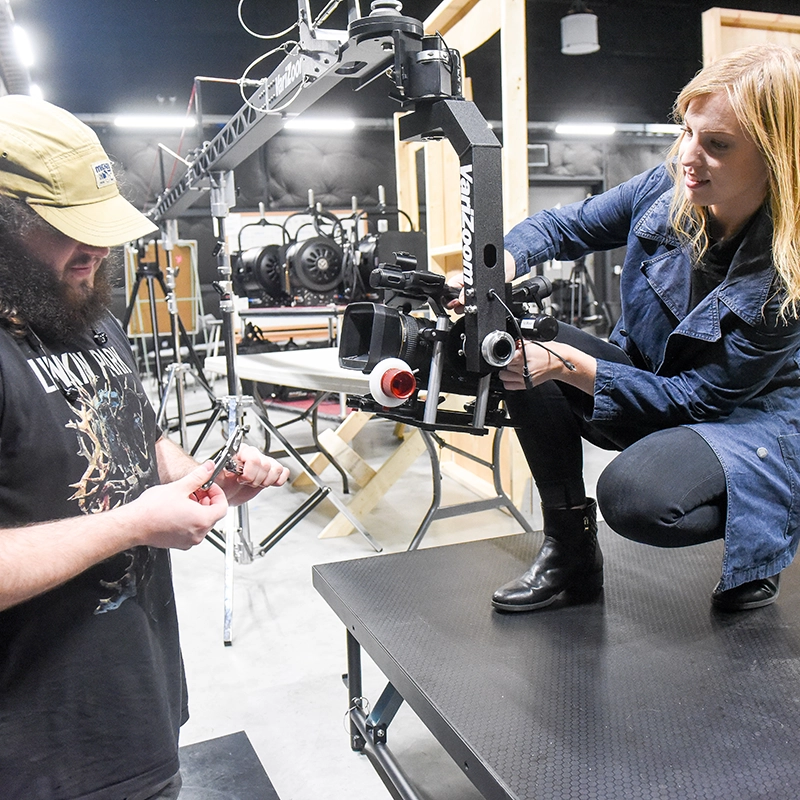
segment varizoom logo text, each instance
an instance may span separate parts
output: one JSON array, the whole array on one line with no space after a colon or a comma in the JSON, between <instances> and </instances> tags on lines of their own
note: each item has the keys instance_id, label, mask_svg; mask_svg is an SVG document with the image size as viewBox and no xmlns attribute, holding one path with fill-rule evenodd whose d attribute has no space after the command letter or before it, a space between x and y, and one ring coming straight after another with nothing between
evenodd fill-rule
<instances>
[{"instance_id":1,"label":"varizoom logo text","mask_svg":"<svg viewBox=\"0 0 800 800\"><path fill-rule=\"evenodd\" d=\"M474 183L472 172L472 164L461 166L460 173L461 205L462 242L463 279L465 286L469 287L473 286L473 266L474 262L473 245L473 240L475 228L473 203L472 199Z\"/></svg>"},{"instance_id":2,"label":"varizoom logo text","mask_svg":"<svg viewBox=\"0 0 800 800\"><path fill-rule=\"evenodd\" d=\"M275 94L275 98L279 98L287 91L302 77L302 59L300 58L286 65L282 73L276 76L274 82Z\"/></svg>"}]
</instances>

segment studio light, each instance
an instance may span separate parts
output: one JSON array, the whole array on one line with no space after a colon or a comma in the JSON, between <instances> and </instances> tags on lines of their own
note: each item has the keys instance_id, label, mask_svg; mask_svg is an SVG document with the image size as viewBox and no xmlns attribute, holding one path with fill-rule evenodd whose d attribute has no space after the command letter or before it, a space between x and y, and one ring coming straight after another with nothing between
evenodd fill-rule
<instances>
[{"instance_id":1,"label":"studio light","mask_svg":"<svg viewBox=\"0 0 800 800\"><path fill-rule=\"evenodd\" d=\"M598 23L597 16L589 10L583 0L573 0L572 6L566 16L561 19L561 52L566 55L579 55L597 52L600 48L598 36Z\"/></svg>"},{"instance_id":2,"label":"studio light","mask_svg":"<svg viewBox=\"0 0 800 800\"><path fill-rule=\"evenodd\" d=\"M26 31L18 25L14 25L13 33L16 51L21 63L26 67L30 67L34 65L34 58L33 49L31 45L30 39Z\"/></svg>"}]
</instances>

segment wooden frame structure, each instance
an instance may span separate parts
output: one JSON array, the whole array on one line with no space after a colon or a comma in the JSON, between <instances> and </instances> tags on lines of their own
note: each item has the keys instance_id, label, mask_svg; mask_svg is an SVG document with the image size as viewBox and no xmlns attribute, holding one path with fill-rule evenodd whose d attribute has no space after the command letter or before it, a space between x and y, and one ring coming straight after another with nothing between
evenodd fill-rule
<instances>
[{"instance_id":1,"label":"wooden frame structure","mask_svg":"<svg viewBox=\"0 0 800 800\"><path fill-rule=\"evenodd\" d=\"M748 45L770 42L800 47L800 16L714 7L702 13L703 62L706 66L721 55Z\"/></svg>"}]
</instances>

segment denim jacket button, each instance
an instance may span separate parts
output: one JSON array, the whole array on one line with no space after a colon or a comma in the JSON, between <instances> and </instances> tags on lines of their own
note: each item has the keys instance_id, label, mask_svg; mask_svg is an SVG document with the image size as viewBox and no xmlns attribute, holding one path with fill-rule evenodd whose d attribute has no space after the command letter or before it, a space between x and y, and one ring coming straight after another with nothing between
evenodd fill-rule
<instances>
[{"instance_id":1,"label":"denim jacket button","mask_svg":"<svg viewBox=\"0 0 800 800\"><path fill-rule=\"evenodd\" d=\"M757 456L761 459L765 459L768 455L768 451L767 448L763 447L759 447L756 451Z\"/></svg>"}]
</instances>

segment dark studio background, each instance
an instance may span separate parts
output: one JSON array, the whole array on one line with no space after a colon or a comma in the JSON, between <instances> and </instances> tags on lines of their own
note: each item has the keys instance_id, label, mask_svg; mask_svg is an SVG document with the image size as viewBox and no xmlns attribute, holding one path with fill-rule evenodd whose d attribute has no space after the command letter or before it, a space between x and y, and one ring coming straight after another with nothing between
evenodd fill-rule
<instances>
[{"instance_id":1,"label":"dark studio background","mask_svg":"<svg viewBox=\"0 0 800 800\"><path fill-rule=\"evenodd\" d=\"M121 131L109 125L116 113L187 113L195 76L240 78L249 64L278 43L253 37L239 25L236 0L134 0L125 3L90 0L21 0L11 5L16 19L28 31L36 46L37 63L31 68L31 79L42 87L45 98L81 116L95 127L109 153L125 167L128 196L142 209L150 207L166 183L181 177L186 167L158 156L159 142L184 155L202 142L197 132L180 135ZM560 18L568 12L571 0L530 0L526 3L528 55L528 111L530 123L585 120L624 123L668 123L672 103L678 91L702 65L701 13L714 6L797 15L797 0L732 0L719 4L686 0L595 0L587 4L598 17L600 52L577 57L560 54ZM388 83L379 79L357 94L346 80L310 108L307 115L336 114L372 122L348 135L278 134L235 170L238 195L236 210L255 210L261 201L270 209L298 210L306 207L309 188L326 208L348 208L354 194L364 208L377 203L377 184L385 185L388 205L396 203L391 115L399 108L387 95ZM615 142L551 142L551 171L563 176L584 176L591 191L612 185L660 160L664 144ZM476 102L485 117L500 120L499 35L465 59ZM199 201L179 224L180 237L199 241L201 283L206 284L217 276L208 206ZM246 23L257 32L274 33L290 26L297 16L297 0L245 0L241 10ZM242 106L237 86L202 83L203 114L223 121ZM406 15L424 19L439 5L435 0L409 0L402 5ZM248 74L255 79L271 73L283 56L276 53ZM344 2L323 27L345 28ZM220 125L206 125L202 139L211 139L219 129ZM312 0L312 13L317 15L326 3ZM369 12L369 0L361 0L362 13ZM531 142L548 137L532 133Z\"/></svg>"}]
</instances>

